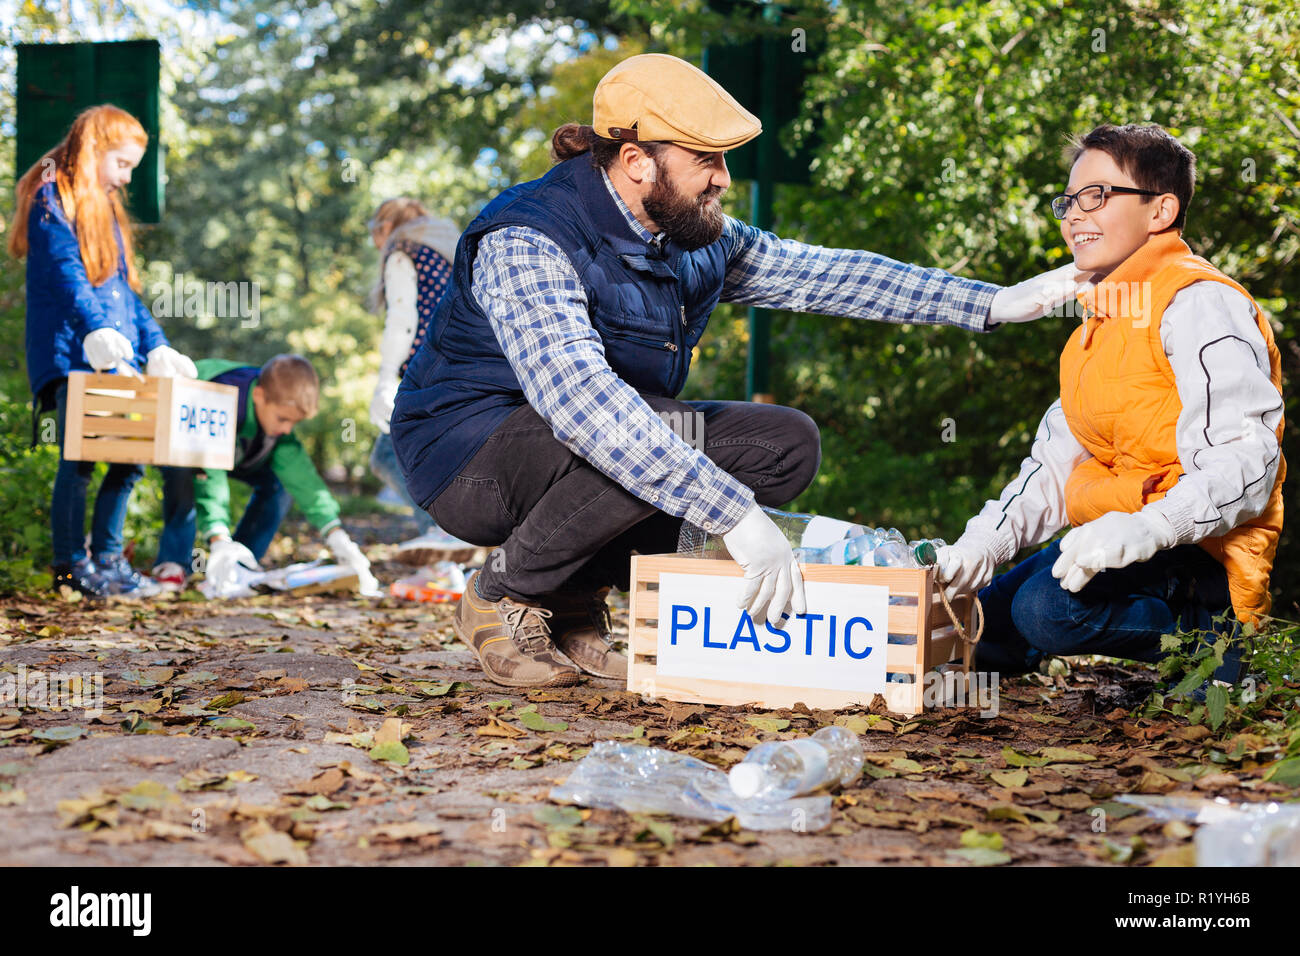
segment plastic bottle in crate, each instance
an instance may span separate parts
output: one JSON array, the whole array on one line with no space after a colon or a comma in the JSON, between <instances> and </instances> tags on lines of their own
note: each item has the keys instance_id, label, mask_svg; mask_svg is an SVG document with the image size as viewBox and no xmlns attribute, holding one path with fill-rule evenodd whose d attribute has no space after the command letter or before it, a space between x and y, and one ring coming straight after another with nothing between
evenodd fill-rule
<instances>
[{"instance_id":1,"label":"plastic bottle in crate","mask_svg":"<svg viewBox=\"0 0 1300 956\"><path fill-rule=\"evenodd\" d=\"M843 726L824 727L809 738L763 743L753 748L740 763L731 768L729 778L733 791L742 798L788 799L802 793L808 793L829 782L850 783L860 774L863 762L863 750L857 736Z\"/></svg>"},{"instance_id":2,"label":"plastic bottle in crate","mask_svg":"<svg viewBox=\"0 0 1300 956\"><path fill-rule=\"evenodd\" d=\"M864 534L867 530L861 525L824 516L784 512L764 506L763 510L788 540L793 550L803 548L818 550L836 542ZM679 535L678 552L703 555L719 553L726 556L727 552L721 535L708 533L689 522L685 522Z\"/></svg>"}]
</instances>

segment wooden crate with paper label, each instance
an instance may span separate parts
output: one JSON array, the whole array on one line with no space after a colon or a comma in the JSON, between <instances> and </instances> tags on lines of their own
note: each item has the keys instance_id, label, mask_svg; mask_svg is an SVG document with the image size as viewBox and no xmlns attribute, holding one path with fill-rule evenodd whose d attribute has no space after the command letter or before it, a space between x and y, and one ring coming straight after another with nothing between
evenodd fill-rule
<instances>
[{"instance_id":1,"label":"wooden crate with paper label","mask_svg":"<svg viewBox=\"0 0 1300 956\"><path fill-rule=\"evenodd\" d=\"M64 453L67 460L145 464L230 470L233 466L238 414L238 388L201 380L73 372L68 377Z\"/></svg>"},{"instance_id":2,"label":"wooden crate with paper label","mask_svg":"<svg viewBox=\"0 0 1300 956\"><path fill-rule=\"evenodd\" d=\"M691 702L783 708L799 703L822 709L871 705L878 693L892 712L913 716L943 700L942 682L935 677L938 666L965 659L966 644L941 600L932 568L865 567L817 564L801 564L808 611L775 629L764 621L756 624L736 605L744 587L741 567L730 559L689 555L634 555L631 560L628 690L644 696ZM952 610L970 635L971 594L950 602Z\"/></svg>"}]
</instances>

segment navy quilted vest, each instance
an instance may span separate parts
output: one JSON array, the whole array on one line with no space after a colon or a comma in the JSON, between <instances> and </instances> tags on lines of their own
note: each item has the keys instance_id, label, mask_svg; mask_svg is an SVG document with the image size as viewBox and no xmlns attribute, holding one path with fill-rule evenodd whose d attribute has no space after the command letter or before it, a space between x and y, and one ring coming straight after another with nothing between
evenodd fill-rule
<instances>
[{"instance_id":1,"label":"navy quilted vest","mask_svg":"<svg viewBox=\"0 0 1300 956\"><path fill-rule=\"evenodd\" d=\"M586 154L559 164L540 179L513 187L496 197L462 234L456 251L452 285L435 312L428 339L411 360L397 396L390 427L394 445L412 497L425 508L446 488L503 420L527 401L514 371L501 350L487 318L471 294L472 269L479 241L486 233L509 226L530 227L548 236L566 253L586 293L590 321L603 343L610 368L632 387L654 395L676 397L686 381L692 348L699 340L722 291L727 264L721 240L689 253L669 241L660 248L637 237Z\"/></svg>"}]
</instances>

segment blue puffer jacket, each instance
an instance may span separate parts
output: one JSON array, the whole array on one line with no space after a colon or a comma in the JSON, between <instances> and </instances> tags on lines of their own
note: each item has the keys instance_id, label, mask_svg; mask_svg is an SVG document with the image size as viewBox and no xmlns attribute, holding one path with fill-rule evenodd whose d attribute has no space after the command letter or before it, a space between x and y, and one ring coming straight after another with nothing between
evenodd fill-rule
<instances>
[{"instance_id":1,"label":"blue puffer jacket","mask_svg":"<svg viewBox=\"0 0 1300 956\"><path fill-rule=\"evenodd\" d=\"M87 333L103 328L115 328L135 346L134 366L143 372L149 350L169 343L155 319L128 283L125 255L120 255L118 271L100 286L92 286L83 261L75 232L62 207L54 182L43 184L33 201L28 220L28 251L26 269L26 361L33 395L38 395L47 384L67 376L70 371L92 371L83 355L82 342ZM119 250L123 246L116 228Z\"/></svg>"}]
</instances>

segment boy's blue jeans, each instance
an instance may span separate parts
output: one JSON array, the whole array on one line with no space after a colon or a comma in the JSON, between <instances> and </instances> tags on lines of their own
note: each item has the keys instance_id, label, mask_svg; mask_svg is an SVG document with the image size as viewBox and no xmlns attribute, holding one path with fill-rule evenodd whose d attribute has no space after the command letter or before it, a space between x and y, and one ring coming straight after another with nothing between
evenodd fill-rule
<instances>
[{"instance_id":1,"label":"boy's blue jeans","mask_svg":"<svg viewBox=\"0 0 1300 956\"><path fill-rule=\"evenodd\" d=\"M87 490L96 462L72 461L61 458L53 486L51 509L51 526L53 561L56 566L70 565L86 557L84 542L86 499ZM144 473L141 465L111 463L98 489L92 519L91 545L94 558L119 554L123 551L122 531L133 486ZM67 385L58 387L56 395L57 419L57 440L62 453L65 425Z\"/></svg>"},{"instance_id":2,"label":"boy's blue jeans","mask_svg":"<svg viewBox=\"0 0 1300 956\"><path fill-rule=\"evenodd\" d=\"M420 536L436 527L432 517L414 502L408 491L397 460L390 435L381 433L374 444L370 458L370 465L373 472L379 478L411 507Z\"/></svg>"},{"instance_id":3,"label":"boy's blue jeans","mask_svg":"<svg viewBox=\"0 0 1300 956\"><path fill-rule=\"evenodd\" d=\"M1159 552L1149 561L1099 573L1076 594L1065 590L1050 571L1061 551L1058 540L996 578L978 594L986 617L983 636L976 648L976 668L1013 675L1035 669L1046 655L1098 654L1153 663L1162 657L1159 638L1178 629L1214 631L1235 636L1236 618L1232 613L1225 570L1213 557L1196 545L1185 545ZM1237 680L1235 654L1231 665L1226 657L1219 679ZM1227 611L1227 618L1216 624L1213 619Z\"/></svg>"},{"instance_id":4,"label":"boy's blue jeans","mask_svg":"<svg viewBox=\"0 0 1300 956\"><path fill-rule=\"evenodd\" d=\"M251 486L252 494L243 515L231 537L247 547L259 562L268 549L284 518L292 506L294 500L283 487L269 465L249 474L228 473L230 478L238 478ZM160 468L163 478L163 506L164 528L161 536L157 564L173 562L193 571L193 552L197 524L194 492L195 468Z\"/></svg>"}]
</instances>

